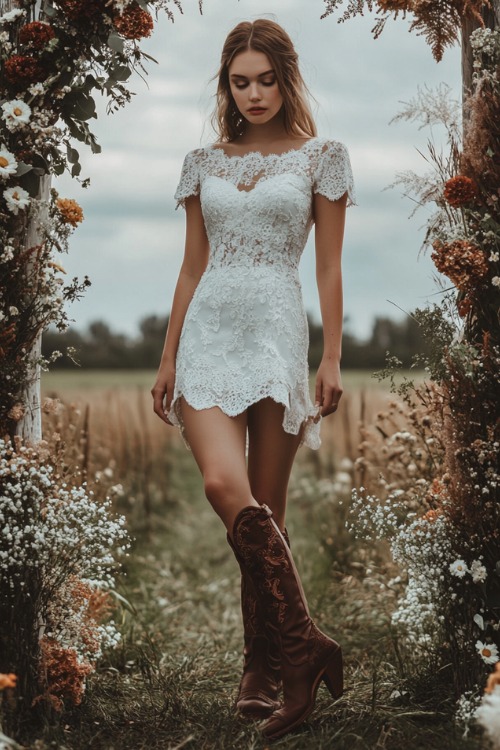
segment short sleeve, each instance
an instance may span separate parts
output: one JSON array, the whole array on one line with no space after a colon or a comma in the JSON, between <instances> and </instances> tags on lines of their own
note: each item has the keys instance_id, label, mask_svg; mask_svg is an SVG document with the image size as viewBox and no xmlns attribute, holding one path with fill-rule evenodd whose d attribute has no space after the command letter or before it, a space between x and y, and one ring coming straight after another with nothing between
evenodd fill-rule
<instances>
[{"instance_id":1,"label":"short sleeve","mask_svg":"<svg viewBox=\"0 0 500 750\"><path fill-rule=\"evenodd\" d=\"M185 156L178 185L174 197L177 203L176 211L181 204L185 209L185 199L192 195L198 195L200 191L199 168L197 156L200 150L195 150L190 152Z\"/></svg>"},{"instance_id":2,"label":"short sleeve","mask_svg":"<svg viewBox=\"0 0 500 750\"><path fill-rule=\"evenodd\" d=\"M333 201L338 199L347 191L348 195L347 206L356 205L356 196L352 171L348 151L344 144L338 141L328 141L325 145L319 159L314 177L313 192L318 193Z\"/></svg>"}]
</instances>

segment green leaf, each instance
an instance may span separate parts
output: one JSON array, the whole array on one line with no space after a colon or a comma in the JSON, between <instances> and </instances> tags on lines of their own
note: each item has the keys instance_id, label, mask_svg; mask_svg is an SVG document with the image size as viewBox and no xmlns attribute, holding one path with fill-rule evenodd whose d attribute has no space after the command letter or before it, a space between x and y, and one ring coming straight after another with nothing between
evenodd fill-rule
<instances>
[{"instance_id":1,"label":"green leaf","mask_svg":"<svg viewBox=\"0 0 500 750\"><path fill-rule=\"evenodd\" d=\"M108 38L107 43L110 48L114 51L118 53L123 53L124 49L124 41L119 35L115 33L111 33Z\"/></svg>"},{"instance_id":2,"label":"green leaf","mask_svg":"<svg viewBox=\"0 0 500 750\"><path fill-rule=\"evenodd\" d=\"M17 177L19 177L25 174L33 169L33 167L21 161L18 164L17 169L15 175Z\"/></svg>"},{"instance_id":3,"label":"green leaf","mask_svg":"<svg viewBox=\"0 0 500 750\"><path fill-rule=\"evenodd\" d=\"M67 145L67 158L69 163L73 164L79 161L79 154L77 150L73 148L68 144Z\"/></svg>"},{"instance_id":4,"label":"green leaf","mask_svg":"<svg viewBox=\"0 0 500 750\"><path fill-rule=\"evenodd\" d=\"M34 170L31 170L23 175L20 179L19 182L22 187L27 190L27 191L31 197L36 198L39 192L40 178L39 176L35 174Z\"/></svg>"},{"instance_id":5,"label":"green leaf","mask_svg":"<svg viewBox=\"0 0 500 750\"><path fill-rule=\"evenodd\" d=\"M52 171L55 175L59 176L63 174L64 172L64 164L60 163L54 163L52 166Z\"/></svg>"},{"instance_id":6,"label":"green leaf","mask_svg":"<svg viewBox=\"0 0 500 750\"><path fill-rule=\"evenodd\" d=\"M76 98L71 112L71 116L78 120L84 121L96 116L95 111L95 102L92 97L82 93Z\"/></svg>"},{"instance_id":7,"label":"green leaf","mask_svg":"<svg viewBox=\"0 0 500 750\"><path fill-rule=\"evenodd\" d=\"M71 171L71 176L74 177L78 176L81 172L81 165L78 161L77 163L73 164Z\"/></svg>"},{"instance_id":8,"label":"green leaf","mask_svg":"<svg viewBox=\"0 0 500 750\"><path fill-rule=\"evenodd\" d=\"M124 81L128 79L132 73L131 69L127 66L118 66L111 69L109 75L111 80L118 81Z\"/></svg>"}]
</instances>

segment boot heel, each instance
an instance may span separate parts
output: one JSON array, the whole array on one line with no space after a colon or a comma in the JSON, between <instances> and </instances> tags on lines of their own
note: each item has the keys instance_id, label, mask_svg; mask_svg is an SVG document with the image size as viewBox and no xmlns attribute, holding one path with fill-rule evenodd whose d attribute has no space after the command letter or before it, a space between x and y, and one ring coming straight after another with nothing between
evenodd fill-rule
<instances>
[{"instance_id":1,"label":"boot heel","mask_svg":"<svg viewBox=\"0 0 500 750\"><path fill-rule=\"evenodd\" d=\"M333 698L336 699L340 697L343 693L343 668L342 651L340 647L339 647L330 660L324 673L322 678Z\"/></svg>"}]
</instances>

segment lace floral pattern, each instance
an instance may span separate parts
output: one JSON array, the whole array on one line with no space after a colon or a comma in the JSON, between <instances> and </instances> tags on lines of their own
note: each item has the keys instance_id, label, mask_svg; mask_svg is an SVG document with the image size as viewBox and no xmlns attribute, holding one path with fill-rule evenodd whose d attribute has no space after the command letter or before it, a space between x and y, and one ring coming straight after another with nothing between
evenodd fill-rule
<instances>
[{"instance_id":1,"label":"lace floral pattern","mask_svg":"<svg viewBox=\"0 0 500 750\"><path fill-rule=\"evenodd\" d=\"M307 324L298 272L298 265L312 225L312 193L318 193L334 201L347 192L349 206L356 203L351 167L346 147L341 142L312 138L299 148L280 154L248 153L242 156L228 156L219 146L196 149L186 155L175 197L178 209L190 195L199 195L210 247L209 262L187 310L177 353L175 390L169 418L184 434L179 398L181 394L196 410L218 406L228 415L235 416L260 399L269 397L285 406L283 426L286 432L298 434L303 424L302 443L318 449L320 425L314 422L315 410L309 395L307 354L309 341Z\"/></svg>"}]
</instances>

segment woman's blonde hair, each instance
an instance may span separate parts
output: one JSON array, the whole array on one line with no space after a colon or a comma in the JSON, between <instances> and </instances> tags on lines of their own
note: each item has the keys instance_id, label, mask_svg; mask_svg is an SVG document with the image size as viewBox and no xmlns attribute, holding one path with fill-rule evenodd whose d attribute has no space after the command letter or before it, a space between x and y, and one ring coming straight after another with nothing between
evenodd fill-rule
<instances>
[{"instance_id":1,"label":"woman's blonde hair","mask_svg":"<svg viewBox=\"0 0 500 750\"><path fill-rule=\"evenodd\" d=\"M289 135L308 135L312 138L318 134L308 101L309 93L298 67L298 56L290 38L283 28L273 21L265 19L259 19L252 22L241 22L228 34L223 47L219 70L214 78L219 78L216 96L216 107L212 117L212 125L222 142L229 142L243 134L247 122L236 107L230 88L229 77L229 67L235 56L249 49L265 53L273 66L283 101L285 129Z\"/></svg>"}]
</instances>

